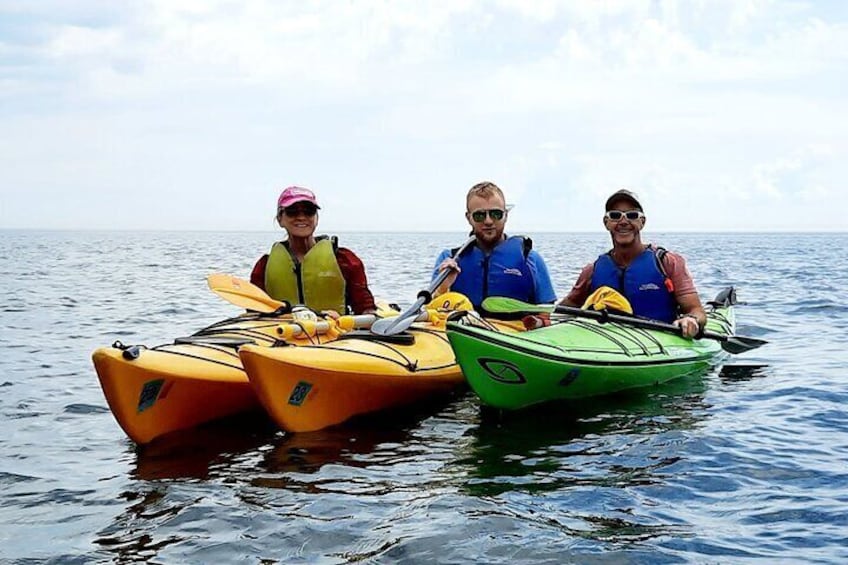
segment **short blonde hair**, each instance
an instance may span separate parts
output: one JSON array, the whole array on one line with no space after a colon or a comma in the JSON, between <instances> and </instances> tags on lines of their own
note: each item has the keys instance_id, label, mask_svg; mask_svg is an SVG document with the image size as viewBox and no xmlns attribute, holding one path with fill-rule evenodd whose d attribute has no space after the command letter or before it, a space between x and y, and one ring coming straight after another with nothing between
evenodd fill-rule
<instances>
[{"instance_id":1,"label":"short blonde hair","mask_svg":"<svg viewBox=\"0 0 848 565\"><path fill-rule=\"evenodd\" d=\"M469 189L466 199L467 204L472 196L479 196L488 199L497 194L505 203L505 197L501 189L495 184L489 181L485 181L476 184Z\"/></svg>"}]
</instances>

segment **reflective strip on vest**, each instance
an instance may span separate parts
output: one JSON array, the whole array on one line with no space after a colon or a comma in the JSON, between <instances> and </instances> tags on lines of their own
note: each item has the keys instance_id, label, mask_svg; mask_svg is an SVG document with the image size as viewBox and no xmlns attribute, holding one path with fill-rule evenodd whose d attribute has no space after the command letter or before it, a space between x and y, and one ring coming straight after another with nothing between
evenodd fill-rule
<instances>
[{"instance_id":1,"label":"reflective strip on vest","mask_svg":"<svg viewBox=\"0 0 848 565\"><path fill-rule=\"evenodd\" d=\"M649 247L633 260L627 268L623 268L616 264L609 253L599 256L595 263L590 287L593 292L602 286L608 286L614 288L626 297L632 306L635 315L665 322L671 322L676 318L677 312L676 300L665 284L666 275L659 268L655 250Z\"/></svg>"},{"instance_id":2,"label":"reflective strip on vest","mask_svg":"<svg viewBox=\"0 0 848 565\"><path fill-rule=\"evenodd\" d=\"M346 305L345 298L346 284L335 255L333 243L329 238L319 240L307 253L299 266L283 242L275 242L269 255L265 273L265 288L269 295L278 300L284 300L294 304L303 304L315 311L334 310L342 314L346 313Z\"/></svg>"}]
</instances>

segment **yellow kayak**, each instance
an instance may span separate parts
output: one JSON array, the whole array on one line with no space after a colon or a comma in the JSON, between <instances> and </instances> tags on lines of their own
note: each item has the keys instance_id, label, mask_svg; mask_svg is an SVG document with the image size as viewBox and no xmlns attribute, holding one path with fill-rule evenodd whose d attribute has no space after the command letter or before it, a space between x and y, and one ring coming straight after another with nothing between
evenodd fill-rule
<instances>
[{"instance_id":1,"label":"yellow kayak","mask_svg":"<svg viewBox=\"0 0 848 565\"><path fill-rule=\"evenodd\" d=\"M406 332L393 336L380 336L365 332L350 332L329 343L291 347L267 347L248 345L239 348L239 354L259 401L278 426L289 432L307 432L342 423L351 417L411 403L453 390L465 382L446 336L445 321L448 313L429 310L431 321L412 324ZM489 322L500 331L516 331L523 328L519 322Z\"/></svg>"},{"instance_id":2,"label":"yellow kayak","mask_svg":"<svg viewBox=\"0 0 848 565\"><path fill-rule=\"evenodd\" d=\"M292 316L271 316L254 312L219 322L197 332L191 336L177 339L172 343L149 348L142 346L127 346L117 342L111 347L97 349L91 356L107 402L119 425L134 442L143 445L167 433L192 427L208 421L259 408L258 402L239 360L238 348L247 345L258 348L268 348L282 339L293 345L320 344L337 338L341 330L363 323L366 318L373 320L373 316L343 316L339 323L302 321L292 324Z\"/></svg>"}]
</instances>

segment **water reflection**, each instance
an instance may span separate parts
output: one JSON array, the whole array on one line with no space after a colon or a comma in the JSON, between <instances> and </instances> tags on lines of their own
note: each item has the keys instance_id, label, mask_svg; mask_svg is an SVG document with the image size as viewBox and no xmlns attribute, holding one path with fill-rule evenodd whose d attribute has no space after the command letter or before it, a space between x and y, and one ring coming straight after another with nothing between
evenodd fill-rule
<instances>
[{"instance_id":1,"label":"water reflection","mask_svg":"<svg viewBox=\"0 0 848 565\"><path fill-rule=\"evenodd\" d=\"M124 563L145 561L155 557L158 552L164 548L182 542L182 537L173 535L167 536L155 536L156 529L178 514L190 503L176 506L166 500L167 487L155 487L144 492L125 492L120 495L132 503L111 524L99 532L93 543L103 549L97 553L107 553L113 561Z\"/></svg>"},{"instance_id":2,"label":"water reflection","mask_svg":"<svg viewBox=\"0 0 848 565\"><path fill-rule=\"evenodd\" d=\"M193 479L203 480L232 474L232 467L261 452L258 468L273 473L317 473L325 464L337 464L355 467L365 467L391 455L393 448L405 443L411 430L423 419L441 410L456 398L449 395L442 398L412 406L356 418L341 425L314 432L293 434L281 431L262 413L245 414L211 422L196 428L177 431L157 439L149 445L135 447L135 466L130 473L133 478L144 480ZM272 478L265 486L276 486ZM264 484L265 479L257 479L257 484Z\"/></svg>"},{"instance_id":3,"label":"water reflection","mask_svg":"<svg viewBox=\"0 0 848 565\"><path fill-rule=\"evenodd\" d=\"M217 474L228 474L227 467L233 464L233 459L257 449L270 441L279 433L273 423L262 413L257 412L214 421L196 428L177 431L157 439L149 445L137 447L135 466L131 471L131 477L145 481L171 479L198 479L205 480Z\"/></svg>"},{"instance_id":4,"label":"water reflection","mask_svg":"<svg viewBox=\"0 0 848 565\"><path fill-rule=\"evenodd\" d=\"M512 413L481 409L479 426L468 431L471 440L456 464L464 468L468 477L462 489L470 495L493 496L512 491L533 493L559 490L584 485L625 487L658 483L657 471L678 461L679 457L672 451L663 447L670 439L664 434L693 428L706 417L709 405L705 403L706 380L703 374L680 379L655 388L578 402L558 402Z\"/></svg>"},{"instance_id":5,"label":"water reflection","mask_svg":"<svg viewBox=\"0 0 848 565\"><path fill-rule=\"evenodd\" d=\"M327 465L335 465L349 469L363 469L395 464L402 459L426 456L427 447L411 437L423 419L443 410L455 397L446 397L437 400L400 409L354 419L342 425L310 433L287 434L276 440L259 465L268 474L252 479L252 484L257 486L303 490L311 492L325 491L329 488L322 477L310 478L302 475L314 475ZM327 477L327 484L335 482L337 478ZM380 489L375 481L374 488Z\"/></svg>"},{"instance_id":6,"label":"water reflection","mask_svg":"<svg viewBox=\"0 0 848 565\"><path fill-rule=\"evenodd\" d=\"M321 495L329 495L326 504L331 505L337 494L366 501L392 492L397 476L381 476L377 469L393 466L408 459L419 460L427 454L427 446L411 436L425 418L445 408L453 399L444 399L395 411L355 419L343 425L312 433L288 434L280 431L262 415L241 416L170 434L142 448L134 448L135 464L129 474L135 481L134 487L119 494L128 504L93 540L107 560L122 562L151 560L168 555L176 544L202 552L202 547L183 534L172 533L191 524L204 531L216 531L216 509L235 500L240 511L228 510L238 528L251 529L250 517L255 512L278 512L279 520L304 516L301 502L321 500ZM310 519L319 520L330 519L318 510ZM282 500L277 493L281 489L287 491Z\"/></svg>"},{"instance_id":7,"label":"water reflection","mask_svg":"<svg viewBox=\"0 0 848 565\"><path fill-rule=\"evenodd\" d=\"M214 421L192 429L182 430L161 437L146 446L131 446L135 460L129 474L133 481L132 488L118 494L129 503L98 535L92 542L102 548L98 553L107 553L109 560L120 562L149 561L175 545L186 544L186 535L172 533L175 523L194 522L209 527L209 506L220 495L221 489L215 486L215 478L226 484L235 481L261 448L281 434L265 415L257 412ZM206 486L194 494L184 487L192 483Z\"/></svg>"},{"instance_id":8,"label":"water reflection","mask_svg":"<svg viewBox=\"0 0 848 565\"><path fill-rule=\"evenodd\" d=\"M718 377L723 381L747 381L757 378L761 378L769 376L769 365L765 364L729 364L722 367Z\"/></svg>"}]
</instances>

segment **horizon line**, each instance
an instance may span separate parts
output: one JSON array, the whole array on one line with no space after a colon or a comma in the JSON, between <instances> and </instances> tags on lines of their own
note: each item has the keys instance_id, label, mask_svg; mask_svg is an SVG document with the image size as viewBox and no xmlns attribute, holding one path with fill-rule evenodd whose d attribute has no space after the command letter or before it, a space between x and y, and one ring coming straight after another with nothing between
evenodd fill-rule
<instances>
[{"instance_id":1,"label":"horizon line","mask_svg":"<svg viewBox=\"0 0 848 565\"><path fill-rule=\"evenodd\" d=\"M234 229L189 229L167 228L55 228L33 227L0 227L0 232L87 232L91 233L104 232L130 233L135 232L159 233L281 233L280 230ZM672 230L651 230L647 233L690 233L713 234L843 234L848 233L848 229L839 230L787 229L773 229L699 230ZM380 234L384 233L407 234L453 234L468 231L466 230L348 230L342 229L332 233ZM591 234L596 233L603 234L605 230L573 230L565 231L543 230L520 230L535 233L558 234Z\"/></svg>"}]
</instances>

